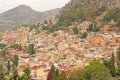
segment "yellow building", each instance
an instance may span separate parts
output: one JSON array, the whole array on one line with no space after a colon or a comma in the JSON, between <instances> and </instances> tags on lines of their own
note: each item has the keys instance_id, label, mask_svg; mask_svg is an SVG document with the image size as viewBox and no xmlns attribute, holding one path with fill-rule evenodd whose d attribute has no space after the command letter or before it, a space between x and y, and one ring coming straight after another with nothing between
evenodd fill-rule
<instances>
[{"instance_id":1,"label":"yellow building","mask_svg":"<svg viewBox=\"0 0 120 80\"><path fill-rule=\"evenodd\" d=\"M47 73L43 70L45 69L38 69L37 72L37 78L40 77L46 77L47 75Z\"/></svg>"}]
</instances>

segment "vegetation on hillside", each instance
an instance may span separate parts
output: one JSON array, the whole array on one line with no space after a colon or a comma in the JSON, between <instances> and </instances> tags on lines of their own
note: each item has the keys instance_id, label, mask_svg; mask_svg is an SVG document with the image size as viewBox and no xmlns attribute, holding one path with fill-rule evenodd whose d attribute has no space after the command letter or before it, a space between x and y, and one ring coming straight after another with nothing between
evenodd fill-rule
<instances>
[{"instance_id":1,"label":"vegetation on hillside","mask_svg":"<svg viewBox=\"0 0 120 80\"><path fill-rule=\"evenodd\" d=\"M103 20L109 22L112 20L117 21L120 19L120 8L114 8L110 10L109 10L107 14L104 16Z\"/></svg>"},{"instance_id":2,"label":"vegetation on hillside","mask_svg":"<svg viewBox=\"0 0 120 80\"><path fill-rule=\"evenodd\" d=\"M97 60L93 60L90 64L90 65L85 67L85 68L81 70L79 69L72 72L67 73L63 72L61 72L57 77L55 70L57 69L53 66L52 66L47 78L47 80L116 80L116 79L112 77L109 70L106 66L102 64Z\"/></svg>"},{"instance_id":3,"label":"vegetation on hillside","mask_svg":"<svg viewBox=\"0 0 120 80\"><path fill-rule=\"evenodd\" d=\"M98 19L96 23L96 25L92 31L99 31L99 30L103 24L109 23L112 20L116 21L118 27L119 25L118 21L120 18L120 9L118 5L119 2L117 0L111 1L113 0L93 0L95 1L87 0L71 0L70 4L69 2L65 7L63 7L60 13L59 18L57 24L56 24L49 28L50 31L62 30L66 30L66 28L70 25L74 24L74 23L78 22L78 24L84 21L90 21L94 23L95 20ZM98 18L99 17L101 18Z\"/></svg>"},{"instance_id":4,"label":"vegetation on hillside","mask_svg":"<svg viewBox=\"0 0 120 80\"><path fill-rule=\"evenodd\" d=\"M54 25L52 29L56 30L63 29L63 30L68 26L77 21L77 22L81 22L87 20L93 21L96 17L102 14L107 8L107 6L105 5L101 5L100 3L104 0L101 0L99 4L99 2L100 1L95 0L94 1L88 0L74 0L74 1L72 0L71 2L64 7L62 8L61 15L60 14L58 22L55 26Z\"/></svg>"}]
</instances>

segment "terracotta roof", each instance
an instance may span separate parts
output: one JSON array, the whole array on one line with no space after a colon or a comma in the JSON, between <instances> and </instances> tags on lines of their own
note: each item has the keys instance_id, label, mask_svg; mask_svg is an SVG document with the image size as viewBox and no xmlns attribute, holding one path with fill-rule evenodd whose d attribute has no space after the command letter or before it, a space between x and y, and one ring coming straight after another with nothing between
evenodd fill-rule
<instances>
[{"instance_id":1,"label":"terracotta roof","mask_svg":"<svg viewBox=\"0 0 120 80\"><path fill-rule=\"evenodd\" d=\"M110 29L111 25L108 24L103 27L103 31L108 31Z\"/></svg>"}]
</instances>

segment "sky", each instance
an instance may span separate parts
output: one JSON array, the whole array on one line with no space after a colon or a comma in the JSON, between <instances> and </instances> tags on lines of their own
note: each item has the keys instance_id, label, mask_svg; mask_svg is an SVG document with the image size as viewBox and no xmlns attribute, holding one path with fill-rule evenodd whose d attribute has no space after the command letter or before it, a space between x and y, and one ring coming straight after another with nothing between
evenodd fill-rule
<instances>
[{"instance_id":1,"label":"sky","mask_svg":"<svg viewBox=\"0 0 120 80\"><path fill-rule=\"evenodd\" d=\"M60 8L62 7L70 1L71 0L0 0L0 13L1 13L8 10L18 6L21 5L25 5L29 6L33 9L37 11L46 11L51 9Z\"/></svg>"}]
</instances>

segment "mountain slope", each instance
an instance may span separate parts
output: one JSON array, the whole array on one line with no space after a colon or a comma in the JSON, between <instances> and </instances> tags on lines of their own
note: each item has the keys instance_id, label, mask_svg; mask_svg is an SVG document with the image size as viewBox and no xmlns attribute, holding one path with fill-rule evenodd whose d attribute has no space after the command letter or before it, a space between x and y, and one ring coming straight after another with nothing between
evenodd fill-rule
<instances>
[{"instance_id":1,"label":"mountain slope","mask_svg":"<svg viewBox=\"0 0 120 80\"><path fill-rule=\"evenodd\" d=\"M105 10L109 10L115 7L120 7L120 0L71 0L71 2L64 7L63 8L61 12L61 16L65 18L68 18L69 17L70 19L74 19L78 18L82 20L89 20L93 19L97 16L101 15Z\"/></svg>"},{"instance_id":2,"label":"mountain slope","mask_svg":"<svg viewBox=\"0 0 120 80\"><path fill-rule=\"evenodd\" d=\"M67 5L63 7L60 13L59 19L58 23L54 26L52 27L56 29L53 30L65 29L66 26L70 25L75 22L78 22L87 21L85 20L90 21L95 21L95 20L99 21L100 18L102 20L104 17L105 16L107 15L107 18L110 13L110 15L109 18L114 15L116 14L111 13L112 11L116 11L111 9L113 9L118 7L119 9L120 7L120 0L71 0ZM116 9L117 11L115 12L119 12L118 9ZM109 13L110 10L111 12ZM108 12L109 14L107 14ZM120 14L120 13L117 13L119 14ZM96 19L97 18L99 19Z\"/></svg>"},{"instance_id":3,"label":"mountain slope","mask_svg":"<svg viewBox=\"0 0 120 80\"><path fill-rule=\"evenodd\" d=\"M21 25L26 24L34 24L39 23L46 19L48 19L54 16L59 14L59 9L52 10L44 12L41 12L35 11L31 8L25 5L21 5L17 7L7 11L1 14L0 15L0 28L1 32L3 30L10 30L15 28Z\"/></svg>"}]
</instances>

